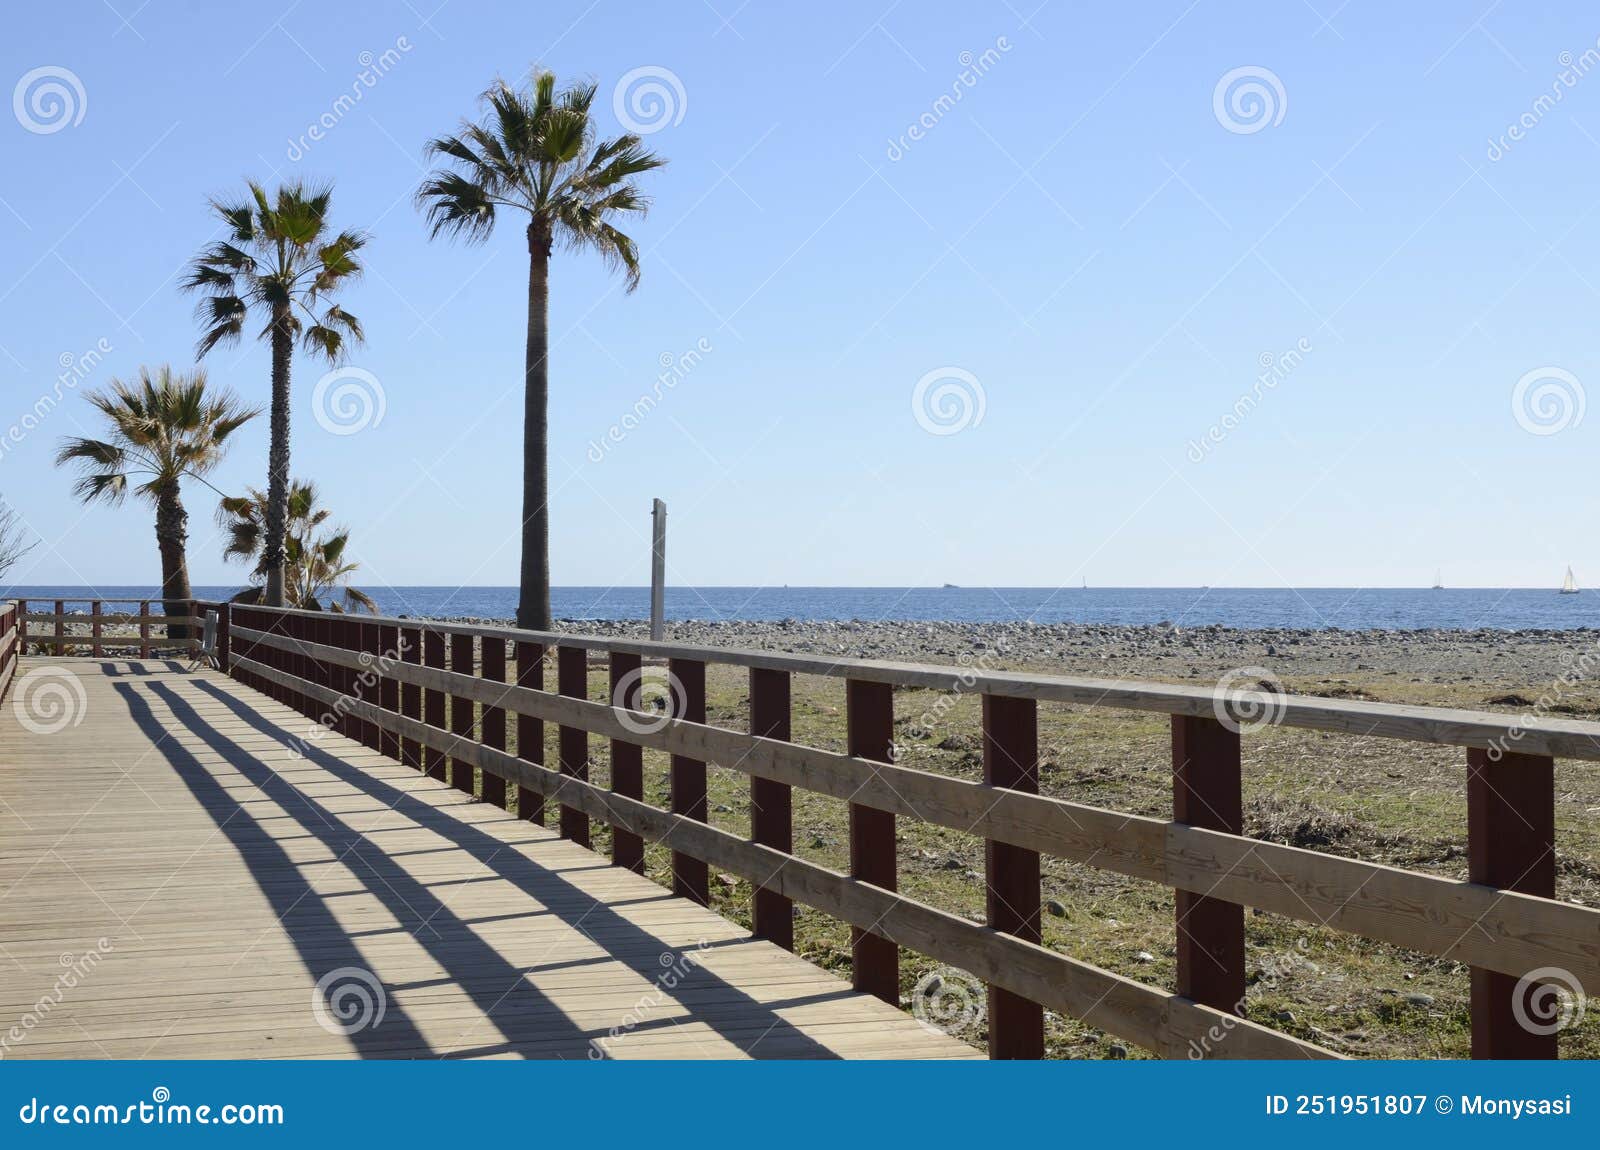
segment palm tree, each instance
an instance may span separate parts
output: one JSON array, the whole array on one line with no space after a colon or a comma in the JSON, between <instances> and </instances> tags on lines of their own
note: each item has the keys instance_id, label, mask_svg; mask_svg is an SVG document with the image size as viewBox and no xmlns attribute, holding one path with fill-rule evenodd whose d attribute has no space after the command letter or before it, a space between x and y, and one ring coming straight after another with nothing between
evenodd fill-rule
<instances>
[{"instance_id":1,"label":"palm tree","mask_svg":"<svg viewBox=\"0 0 1600 1150\"><path fill-rule=\"evenodd\" d=\"M376 610L375 601L347 582L360 565L344 558L350 534L346 527L319 533L332 514L320 505L320 493L313 483L297 480L290 483L285 542L285 605L321 611L326 596L329 610ZM224 558L255 560L252 578L263 584L267 574L263 543L268 495L251 487L245 496L223 498L219 507L218 520L229 532ZM260 597L259 586L236 596L239 601L254 601ZM343 595L343 605L330 597L336 592Z\"/></svg>"},{"instance_id":2,"label":"palm tree","mask_svg":"<svg viewBox=\"0 0 1600 1150\"><path fill-rule=\"evenodd\" d=\"M186 476L210 485L204 477L221 462L232 434L261 412L245 408L233 391L209 391L203 369L184 374L164 365L155 371L141 366L137 384L112 380L107 390L86 396L109 424L109 434L103 439L73 437L64 439L55 459L58 465L75 464L83 473L73 490L86 503L120 504L130 491L155 505L156 535L161 560L164 609L169 616L187 615L191 589L186 562L187 516L181 497L181 482ZM188 638L188 628L176 624L167 631L170 638Z\"/></svg>"},{"instance_id":3,"label":"palm tree","mask_svg":"<svg viewBox=\"0 0 1600 1150\"><path fill-rule=\"evenodd\" d=\"M266 572L264 602L271 607L284 605L283 571L290 458L290 374L295 341L298 336L305 351L336 365L364 336L358 318L326 298L363 272L355 257L367 242L364 233L348 230L330 234L328 215L332 189L297 183L281 186L273 201L259 184L250 181L248 199L232 202L213 200L210 204L226 228L228 238L206 245L192 262L182 288L204 294L197 311L204 330L197 349L201 359L218 344L236 342L252 309L266 319L261 334L271 347L271 389L268 497L264 545Z\"/></svg>"},{"instance_id":4,"label":"palm tree","mask_svg":"<svg viewBox=\"0 0 1600 1150\"><path fill-rule=\"evenodd\" d=\"M581 82L556 93L554 74L536 69L529 88L519 90L499 81L482 96L488 111L483 123L464 122L458 133L430 140L426 151L450 164L429 174L417 195L418 206L425 212L433 237L445 234L479 243L492 233L499 209L518 209L528 216L526 231L530 260L525 368L524 443L520 588L518 626L547 631L550 626L548 515L548 271L553 246L592 250L624 273L630 293L638 284L640 271L636 243L612 223L621 216L642 214L648 206L633 177L662 166L666 161L642 147L639 136L626 134L598 143L590 112L597 85Z\"/></svg>"}]
</instances>

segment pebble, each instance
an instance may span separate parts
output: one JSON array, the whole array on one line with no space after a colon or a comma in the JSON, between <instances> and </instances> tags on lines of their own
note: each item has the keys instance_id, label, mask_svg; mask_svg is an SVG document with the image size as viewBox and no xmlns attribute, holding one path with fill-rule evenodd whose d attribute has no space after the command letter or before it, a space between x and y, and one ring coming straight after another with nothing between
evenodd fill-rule
<instances>
[{"instance_id":1,"label":"pebble","mask_svg":"<svg viewBox=\"0 0 1600 1150\"><path fill-rule=\"evenodd\" d=\"M1408 631L1271 628L1241 629L1212 624L1182 629L1168 623L1134 626L1092 623L845 621L788 621L679 620L668 623L667 641L698 646L747 648L952 665L953 673L1030 665L1064 674L1104 673L1103 662L1113 662L1129 677L1169 677L1181 666L1201 682L1242 666L1266 665L1277 674L1321 674L1334 679L1355 667L1372 674L1371 667L1404 675L1436 675L1440 666L1478 666L1486 653L1511 658L1519 681L1544 683L1569 671L1573 650L1593 646L1594 629L1458 630L1432 628ZM647 638L646 620L557 620L554 629L578 636ZM510 620L455 616L441 621L509 626ZM1501 692L1485 689L1482 702ZM954 732L935 732L942 741Z\"/></svg>"}]
</instances>

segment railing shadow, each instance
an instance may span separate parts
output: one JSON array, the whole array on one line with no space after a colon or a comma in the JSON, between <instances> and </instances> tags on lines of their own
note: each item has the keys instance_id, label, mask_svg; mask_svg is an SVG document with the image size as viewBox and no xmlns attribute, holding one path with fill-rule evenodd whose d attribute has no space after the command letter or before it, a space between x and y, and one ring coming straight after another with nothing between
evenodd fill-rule
<instances>
[{"instance_id":1,"label":"railing shadow","mask_svg":"<svg viewBox=\"0 0 1600 1150\"><path fill-rule=\"evenodd\" d=\"M537 1053L563 1057L590 1057L592 1039L605 1039L610 1029L584 1030L525 976L542 967L514 963L481 937L432 889L376 846L338 813L294 786L213 725L169 683L153 681L140 686L160 698L174 717L291 815L336 857L345 857L367 888L399 921L419 920L430 929L415 931L417 941L462 988L505 1039L495 1049L539 1048ZM613 957L654 987L664 967L663 957L679 950L582 889L561 872L550 870L496 837L314 745L301 743L305 760L470 855L586 936L605 939ZM782 1003L763 1003L703 966L691 965L670 992L654 992L690 1012L660 1023L701 1022L752 1057L761 1057L763 1043L778 1057L835 1058L833 1051L775 1013ZM340 962L350 962L356 945L323 908L286 913L282 924L316 973L339 965L307 944L325 945L324 932L338 931ZM194 792L217 814L225 834L235 822L255 826L244 808L193 758L156 735L156 740ZM250 727L286 744L295 737L211 680L197 678L184 681L221 704ZM161 726L131 684L121 684L139 723ZM262 830L232 829L255 849L283 854ZM321 897L303 890L269 892L268 896L292 905L321 904ZM714 1001L724 1011L707 1013L702 1008Z\"/></svg>"}]
</instances>

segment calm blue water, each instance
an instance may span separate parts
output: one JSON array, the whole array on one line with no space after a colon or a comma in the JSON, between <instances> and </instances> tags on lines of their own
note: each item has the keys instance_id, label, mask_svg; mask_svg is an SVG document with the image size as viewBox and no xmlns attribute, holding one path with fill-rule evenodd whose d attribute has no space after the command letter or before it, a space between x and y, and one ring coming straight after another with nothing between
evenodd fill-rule
<instances>
[{"instance_id":1,"label":"calm blue water","mask_svg":"<svg viewBox=\"0 0 1600 1150\"><path fill-rule=\"evenodd\" d=\"M1215 624L1238 628L1420 629L1425 628L1568 629L1600 626L1600 591L1561 596L1553 590L1425 589L1075 588L670 588L665 593L669 619L736 620L860 620L1085 622L1129 626L1168 621L1187 627ZM384 614L511 619L516 608L515 587L368 587ZM647 588L560 587L553 590L553 612L560 619L647 619ZM4 596L46 600L88 595L103 597L156 597L157 587L62 587L12 587ZM238 587L197 587L197 597L225 598Z\"/></svg>"}]
</instances>

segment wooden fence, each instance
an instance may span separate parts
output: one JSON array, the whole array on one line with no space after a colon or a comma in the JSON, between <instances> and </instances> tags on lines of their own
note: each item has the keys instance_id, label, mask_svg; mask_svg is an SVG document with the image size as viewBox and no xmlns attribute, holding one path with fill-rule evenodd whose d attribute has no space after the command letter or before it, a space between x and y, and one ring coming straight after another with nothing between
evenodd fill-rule
<instances>
[{"instance_id":1,"label":"wooden fence","mask_svg":"<svg viewBox=\"0 0 1600 1150\"><path fill-rule=\"evenodd\" d=\"M175 649L187 652L199 643L194 633L203 621L194 615L201 604L192 601L189 615L173 616L151 610L152 604L162 605L162 599L62 599L41 601L54 605L51 611L29 611L30 599L17 600L19 639L22 645L34 644L51 653L67 654L86 646L95 657L108 650L138 650L141 658L149 658L153 651ZM106 607L129 606L133 610L107 611ZM87 612L67 610L79 604L87 605Z\"/></svg>"},{"instance_id":2,"label":"wooden fence","mask_svg":"<svg viewBox=\"0 0 1600 1150\"><path fill-rule=\"evenodd\" d=\"M792 903L801 902L852 925L855 987L897 1003L899 947L970 972L989 986L989 1047L993 1057L1036 1058L1043 1052L1043 1010L1057 1010L1167 1057L1324 1058L1332 1052L1244 1017L1246 906L1469 964L1474 1057L1554 1058L1556 1035L1518 1024L1537 983L1564 976L1591 994L1600 989L1600 910L1555 901L1554 758L1600 761L1600 723L1292 696L1272 700L1281 724L1354 736L1376 736L1464 748L1470 880L1460 881L1243 837L1238 705L1204 688L821 657L397 619L197 603L193 613L219 609L221 658L228 673L335 730L489 802L506 804L513 786L517 813L542 822L546 799L558 807L560 834L588 846L592 819L613 827L612 862L642 873L647 840L671 849L674 892L706 903L711 865L752 883L755 933L792 950ZM1176 890L1177 992L1142 984L1040 946L1040 855L1053 855ZM1126 814L1038 794L1037 705L1043 701L1169 714L1175 813L1171 820ZM986 839L987 922L978 924L897 893L895 829L902 817L974 834ZM895 687L982 693L983 783L901 767L892 762ZM792 854L791 788L799 787L848 802L850 872L844 875ZM790 677L797 673L843 679L848 749L843 754L790 742ZM750 776L752 823L748 837L707 825L706 763ZM740 666L749 672L750 731L705 723L706 665ZM669 717L642 708L639 679L645 660L664 661L677 695ZM670 810L644 801L642 750L671 755ZM590 735L610 740L611 788L588 781ZM608 657L611 690L605 702L588 698L589 653ZM544 763L544 723L559 727L557 763ZM555 690L545 688L546 656L554 656ZM507 751L507 723L516 721L516 754Z\"/></svg>"},{"instance_id":3,"label":"wooden fence","mask_svg":"<svg viewBox=\"0 0 1600 1150\"><path fill-rule=\"evenodd\" d=\"M21 604L13 599L0 602L0 701L4 700L10 689L21 651L20 628Z\"/></svg>"},{"instance_id":4,"label":"wooden fence","mask_svg":"<svg viewBox=\"0 0 1600 1150\"><path fill-rule=\"evenodd\" d=\"M1475 1057L1554 1057L1555 1037L1518 1024L1517 995L1533 991L1525 975L1557 969L1591 992L1600 987L1600 910L1555 901L1553 757L1600 760L1600 724L1316 698L1275 700L1284 725L1465 747L1470 881L1457 881L1243 837L1239 731L1208 689L794 655L390 619L233 607L230 673L337 729L470 792L480 771L484 800L499 803L514 784L520 813L539 819L545 798L558 805L561 834L587 845L591 818L613 826L613 862L640 871L646 839L672 849L674 891L706 902L708 864L743 877L755 887L755 933L792 947L791 902L799 901L852 924L855 986L897 1002L900 946L971 972L990 986L990 1054L1036 1058L1043 1050L1043 1008L1060 1011L1166 1056L1329 1057L1327 1050L1240 1017L1245 994L1244 907L1252 907L1470 964ZM1177 994L1130 980L1039 946L1041 853L1168 885L1177 891ZM1171 717L1174 819L1132 816L1038 794L1037 706L1045 700L1169 713ZM970 782L892 764L895 686L982 692L984 782ZM979 925L896 893L895 824L910 817L985 838L988 923ZM791 854L790 788L797 786L849 802L850 874L840 874ZM789 743L789 685L794 672L844 679L846 754ZM706 762L750 775L753 818L749 838L706 825ZM751 731L734 731L705 723L706 664L743 666L750 673ZM663 660L680 695L669 718L638 710L639 673L645 659ZM671 754L671 810L644 802L640 749ZM587 780L589 735L610 739L613 785L603 790ZM608 655L612 699L587 699L587 653ZM559 726L558 763L544 764L543 723ZM517 757L504 749L508 717L518 722ZM545 655L556 660L555 691L544 689Z\"/></svg>"}]
</instances>

